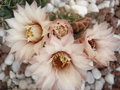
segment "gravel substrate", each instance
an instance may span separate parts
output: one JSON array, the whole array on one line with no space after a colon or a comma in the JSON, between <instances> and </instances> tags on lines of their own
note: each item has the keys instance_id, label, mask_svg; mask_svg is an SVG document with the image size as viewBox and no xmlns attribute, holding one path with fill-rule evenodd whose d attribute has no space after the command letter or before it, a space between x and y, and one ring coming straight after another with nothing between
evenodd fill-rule
<instances>
[{"instance_id":1,"label":"gravel substrate","mask_svg":"<svg viewBox=\"0 0 120 90\"><path fill-rule=\"evenodd\" d=\"M29 64L23 63L21 63L21 66L15 59L14 55L9 55L10 48L6 46L6 45L2 43L2 37L0 37L0 90L38 90L34 88L35 81L38 79L35 77L31 77L31 73L26 71L26 66ZM96 68L87 72L88 77L86 81L85 88L85 90L120 90L120 49L117 49L115 52L116 58L117 56L117 61L113 62L110 62L110 66L108 67L106 67ZM116 34L120 36L120 5L119 0L97 0L96 4L97 4L100 10L99 13L95 12L87 14L86 16L92 18L92 22L93 24L97 22L96 21L100 23L106 21L108 22L110 26L113 26L113 30L114 28ZM106 6L106 7L102 9L102 3L106 1L106 2L109 1L110 3L109 7ZM117 2L116 6L115 3L113 6L113 1L117 1ZM90 0L93 1L95 0ZM120 38L119 36L118 38Z\"/></svg>"}]
</instances>

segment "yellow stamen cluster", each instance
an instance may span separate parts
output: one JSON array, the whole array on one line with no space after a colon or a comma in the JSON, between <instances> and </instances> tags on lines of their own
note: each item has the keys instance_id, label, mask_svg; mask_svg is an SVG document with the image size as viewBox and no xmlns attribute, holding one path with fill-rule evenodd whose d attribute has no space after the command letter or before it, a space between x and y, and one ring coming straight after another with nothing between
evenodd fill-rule
<instances>
[{"instance_id":1,"label":"yellow stamen cluster","mask_svg":"<svg viewBox=\"0 0 120 90\"><path fill-rule=\"evenodd\" d=\"M29 27L26 27L27 32L26 30L26 36L27 38L34 37L32 30L31 31L32 27L31 26L27 26Z\"/></svg>"},{"instance_id":2,"label":"yellow stamen cluster","mask_svg":"<svg viewBox=\"0 0 120 90\"><path fill-rule=\"evenodd\" d=\"M25 37L26 36L28 42L39 42L37 41L41 40L42 36L42 31L43 33L41 26L37 25L29 25L25 27L26 31Z\"/></svg>"},{"instance_id":3,"label":"yellow stamen cluster","mask_svg":"<svg viewBox=\"0 0 120 90\"><path fill-rule=\"evenodd\" d=\"M70 58L69 54L66 53L62 51L60 51L58 52L54 54L53 53L52 60L52 66L57 69L62 69L69 65L70 63L71 58Z\"/></svg>"},{"instance_id":4,"label":"yellow stamen cluster","mask_svg":"<svg viewBox=\"0 0 120 90\"><path fill-rule=\"evenodd\" d=\"M55 27L53 31L53 33L56 37L60 38L67 34L68 32L68 28L62 25L59 25Z\"/></svg>"}]
</instances>

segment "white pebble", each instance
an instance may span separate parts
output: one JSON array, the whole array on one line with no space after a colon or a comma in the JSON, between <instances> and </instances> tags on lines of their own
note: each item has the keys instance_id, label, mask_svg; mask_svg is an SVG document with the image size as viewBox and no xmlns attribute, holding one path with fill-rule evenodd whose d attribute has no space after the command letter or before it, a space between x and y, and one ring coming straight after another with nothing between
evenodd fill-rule
<instances>
[{"instance_id":1,"label":"white pebble","mask_svg":"<svg viewBox=\"0 0 120 90\"><path fill-rule=\"evenodd\" d=\"M95 80L91 72L87 72L87 81L89 84L93 84Z\"/></svg>"},{"instance_id":2,"label":"white pebble","mask_svg":"<svg viewBox=\"0 0 120 90\"><path fill-rule=\"evenodd\" d=\"M54 8L53 11L54 13L58 11L58 8Z\"/></svg>"},{"instance_id":3,"label":"white pebble","mask_svg":"<svg viewBox=\"0 0 120 90\"><path fill-rule=\"evenodd\" d=\"M32 75L32 79L36 82L38 81L38 77L36 75Z\"/></svg>"},{"instance_id":4,"label":"white pebble","mask_svg":"<svg viewBox=\"0 0 120 90\"><path fill-rule=\"evenodd\" d=\"M87 85L84 90L90 90L90 86L88 85Z\"/></svg>"},{"instance_id":5,"label":"white pebble","mask_svg":"<svg viewBox=\"0 0 120 90\"><path fill-rule=\"evenodd\" d=\"M92 3L88 5L88 13L95 12L99 12L99 10L97 6L95 6L97 5Z\"/></svg>"},{"instance_id":6,"label":"white pebble","mask_svg":"<svg viewBox=\"0 0 120 90\"><path fill-rule=\"evenodd\" d=\"M75 1L74 0L70 0L69 3L70 6L76 5Z\"/></svg>"},{"instance_id":7,"label":"white pebble","mask_svg":"<svg viewBox=\"0 0 120 90\"><path fill-rule=\"evenodd\" d=\"M19 87L22 89L27 89L28 85L26 81L25 80L21 80L19 83Z\"/></svg>"},{"instance_id":8,"label":"white pebble","mask_svg":"<svg viewBox=\"0 0 120 90\"><path fill-rule=\"evenodd\" d=\"M92 70L93 75L95 79L100 79L101 77L101 72L96 68Z\"/></svg>"},{"instance_id":9,"label":"white pebble","mask_svg":"<svg viewBox=\"0 0 120 90\"><path fill-rule=\"evenodd\" d=\"M115 0L111 0L110 5L110 7L114 7L115 4Z\"/></svg>"},{"instance_id":10,"label":"white pebble","mask_svg":"<svg viewBox=\"0 0 120 90\"><path fill-rule=\"evenodd\" d=\"M31 76L31 72L26 69L25 71L25 75L26 77L30 77Z\"/></svg>"},{"instance_id":11,"label":"white pebble","mask_svg":"<svg viewBox=\"0 0 120 90\"><path fill-rule=\"evenodd\" d=\"M117 25L117 28L120 24L120 20L119 18Z\"/></svg>"},{"instance_id":12,"label":"white pebble","mask_svg":"<svg viewBox=\"0 0 120 90\"><path fill-rule=\"evenodd\" d=\"M12 78L12 82L16 85L19 85L19 80L15 78L13 80Z\"/></svg>"},{"instance_id":13,"label":"white pebble","mask_svg":"<svg viewBox=\"0 0 120 90\"><path fill-rule=\"evenodd\" d=\"M91 89L91 90L95 90L95 88L94 84L92 84L90 85Z\"/></svg>"},{"instance_id":14,"label":"white pebble","mask_svg":"<svg viewBox=\"0 0 120 90\"><path fill-rule=\"evenodd\" d=\"M114 84L114 75L110 73L105 76L105 80L110 84L112 84L110 85Z\"/></svg>"},{"instance_id":15,"label":"white pebble","mask_svg":"<svg viewBox=\"0 0 120 90\"><path fill-rule=\"evenodd\" d=\"M66 11L69 11L70 10L70 6L69 5L65 5L64 7Z\"/></svg>"},{"instance_id":16,"label":"white pebble","mask_svg":"<svg viewBox=\"0 0 120 90\"><path fill-rule=\"evenodd\" d=\"M115 12L114 8L111 8L110 12L114 17Z\"/></svg>"},{"instance_id":17,"label":"white pebble","mask_svg":"<svg viewBox=\"0 0 120 90\"><path fill-rule=\"evenodd\" d=\"M5 78L5 74L6 73L2 72L0 74L0 80L3 80Z\"/></svg>"},{"instance_id":18,"label":"white pebble","mask_svg":"<svg viewBox=\"0 0 120 90\"><path fill-rule=\"evenodd\" d=\"M100 81L96 81L95 86L95 90L102 90L103 86L103 85Z\"/></svg>"},{"instance_id":19,"label":"white pebble","mask_svg":"<svg viewBox=\"0 0 120 90\"><path fill-rule=\"evenodd\" d=\"M2 70L1 65L0 67L0 73Z\"/></svg>"},{"instance_id":20,"label":"white pebble","mask_svg":"<svg viewBox=\"0 0 120 90\"><path fill-rule=\"evenodd\" d=\"M13 90L19 90L17 86L12 89Z\"/></svg>"},{"instance_id":21,"label":"white pebble","mask_svg":"<svg viewBox=\"0 0 120 90\"><path fill-rule=\"evenodd\" d=\"M69 1L71 0L62 0L60 1L67 3L65 4L69 4Z\"/></svg>"},{"instance_id":22,"label":"white pebble","mask_svg":"<svg viewBox=\"0 0 120 90\"><path fill-rule=\"evenodd\" d=\"M105 79L103 77L99 80L104 84L105 83Z\"/></svg>"},{"instance_id":23,"label":"white pebble","mask_svg":"<svg viewBox=\"0 0 120 90\"><path fill-rule=\"evenodd\" d=\"M120 35L116 35L116 34L112 37L118 38L116 39L120 39Z\"/></svg>"},{"instance_id":24,"label":"white pebble","mask_svg":"<svg viewBox=\"0 0 120 90\"><path fill-rule=\"evenodd\" d=\"M114 51L118 51L119 54L120 52L120 47L118 48ZM120 39L120 35L119 33L119 37ZM116 36L115 35L115 37L116 37Z\"/></svg>"},{"instance_id":25,"label":"white pebble","mask_svg":"<svg viewBox=\"0 0 120 90\"><path fill-rule=\"evenodd\" d=\"M117 66L116 71L119 71L120 73L120 67L118 67Z\"/></svg>"},{"instance_id":26,"label":"white pebble","mask_svg":"<svg viewBox=\"0 0 120 90\"><path fill-rule=\"evenodd\" d=\"M14 72L10 71L10 73L9 74L11 79L15 78L16 76Z\"/></svg>"},{"instance_id":27,"label":"white pebble","mask_svg":"<svg viewBox=\"0 0 120 90\"><path fill-rule=\"evenodd\" d=\"M36 90L34 87L36 86L33 84L29 84L31 85L28 85L27 89L30 90Z\"/></svg>"},{"instance_id":28,"label":"white pebble","mask_svg":"<svg viewBox=\"0 0 120 90\"><path fill-rule=\"evenodd\" d=\"M25 77L25 75L23 74L18 74L17 72L16 77L19 79L24 79Z\"/></svg>"},{"instance_id":29,"label":"white pebble","mask_svg":"<svg viewBox=\"0 0 120 90\"><path fill-rule=\"evenodd\" d=\"M74 6L71 6L71 9L76 13L82 16L83 18L87 13L87 8L83 6L76 5L72 5Z\"/></svg>"},{"instance_id":30,"label":"white pebble","mask_svg":"<svg viewBox=\"0 0 120 90\"><path fill-rule=\"evenodd\" d=\"M0 36L4 37L5 35L5 30L4 29L0 27Z\"/></svg>"},{"instance_id":31,"label":"white pebble","mask_svg":"<svg viewBox=\"0 0 120 90\"><path fill-rule=\"evenodd\" d=\"M51 0L51 3L56 6L60 6L58 5L62 2L59 0Z\"/></svg>"},{"instance_id":32,"label":"white pebble","mask_svg":"<svg viewBox=\"0 0 120 90\"><path fill-rule=\"evenodd\" d=\"M32 79L30 78L26 78L27 83L30 84L32 83Z\"/></svg>"},{"instance_id":33,"label":"white pebble","mask_svg":"<svg viewBox=\"0 0 120 90\"><path fill-rule=\"evenodd\" d=\"M19 71L21 63L19 61L15 60L12 65L12 69L15 73Z\"/></svg>"},{"instance_id":34,"label":"white pebble","mask_svg":"<svg viewBox=\"0 0 120 90\"><path fill-rule=\"evenodd\" d=\"M65 5L65 3L63 2L61 2L58 7L64 7Z\"/></svg>"},{"instance_id":35,"label":"white pebble","mask_svg":"<svg viewBox=\"0 0 120 90\"><path fill-rule=\"evenodd\" d=\"M92 22L92 24L96 24L97 20L96 22L96 19L93 19Z\"/></svg>"},{"instance_id":36,"label":"white pebble","mask_svg":"<svg viewBox=\"0 0 120 90\"><path fill-rule=\"evenodd\" d=\"M8 80L9 78L9 76L5 76L3 80L2 81L4 82Z\"/></svg>"},{"instance_id":37,"label":"white pebble","mask_svg":"<svg viewBox=\"0 0 120 90\"><path fill-rule=\"evenodd\" d=\"M13 80L9 79L7 81L7 86L9 87L11 85L12 81Z\"/></svg>"},{"instance_id":38,"label":"white pebble","mask_svg":"<svg viewBox=\"0 0 120 90\"><path fill-rule=\"evenodd\" d=\"M89 64L90 66L94 66L94 65L93 61L90 61Z\"/></svg>"},{"instance_id":39,"label":"white pebble","mask_svg":"<svg viewBox=\"0 0 120 90\"><path fill-rule=\"evenodd\" d=\"M80 90L84 90L85 88L85 81L83 81L81 82L81 86Z\"/></svg>"},{"instance_id":40,"label":"white pebble","mask_svg":"<svg viewBox=\"0 0 120 90\"><path fill-rule=\"evenodd\" d=\"M87 7L88 6L88 2L84 0L77 0L76 3L78 5Z\"/></svg>"},{"instance_id":41,"label":"white pebble","mask_svg":"<svg viewBox=\"0 0 120 90\"><path fill-rule=\"evenodd\" d=\"M95 4L96 2L96 0L87 0L88 2L93 3Z\"/></svg>"},{"instance_id":42,"label":"white pebble","mask_svg":"<svg viewBox=\"0 0 120 90\"><path fill-rule=\"evenodd\" d=\"M110 1L105 1L97 6L99 7L97 8L101 9L105 8L109 8L110 4Z\"/></svg>"},{"instance_id":43,"label":"white pebble","mask_svg":"<svg viewBox=\"0 0 120 90\"><path fill-rule=\"evenodd\" d=\"M52 12L54 8L54 6L50 3L48 3L45 7L46 11L48 12Z\"/></svg>"},{"instance_id":44,"label":"white pebble","mask_svg":"<svg viewBox=\"0 0 120 90\"><path fill-rule=\"evenodd\" d=\"M3 63L1 66L1 69L4 71L6 67L6 64Z\"/></svg>"},{"instance_id":45,"label":"white pebble","mask_svg":"<svg viewBox=\"0 0 120 90\"><path fill-rule=\"evenodd\" d=\"M5 63L7 65L12 65L13 61L14 61L14 57L13 54L9 54L5 60L4 64Z\"/></svg>"},{"instance_id":46,"label":"white pebble","mask_svg":"<svg viewBox=\"0 0 120 90\"><path fill-rule=\"evenodd\" d=\"M95 82L95 90L102 90L103 88L103 86L105 82L103 78L101 78L101 79Z\"/></svg>"},{"instance_id":47,"label":"white pebble","mask_svg":"<svg viewBox=\"0 0 120 90\"><path fill-rule=\"evenodd\" d=\"M112 72L112 68L110 67L108 67L108 71L111 72ZM113 35L113 37L114 37L114 36Z\"/></svg>"},{"instance_id":48,"label":"white pebble","mask_svg":"<svg viewBox=\"0 0 120 90\"><path fill-rule=\"evenodd\" d=\"M106 8L110 6L110 1L104 1L104 2Z\"/></svg>"}]
</instances>

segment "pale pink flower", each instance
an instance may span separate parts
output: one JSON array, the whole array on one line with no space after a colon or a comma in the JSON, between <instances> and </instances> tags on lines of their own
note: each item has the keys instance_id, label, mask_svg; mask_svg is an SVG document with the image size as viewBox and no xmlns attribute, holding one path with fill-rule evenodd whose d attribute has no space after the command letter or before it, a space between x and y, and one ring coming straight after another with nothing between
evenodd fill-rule
<instances>
[{"instance_id":1,"label":"pale pink flower","mask_svg":"<svg viewBox=\"0 0 120 90\"><path fill-rule=\"evenodd\" d=\"M32 75L38 78L37 85L39 87L43 90L76 90L80 90L82 82L85 78L85 71L92 68L89 64L90 61L84 56L82 55L83 51L83 46L80 44L76 44L75 45L73 36L68 34L69 35L64 36L63 38L59 39L53 36L51 37L50 42L46 44L45 48L44 48L40 51L40 55L35 56L33 59L35 59L37 62L34 63L29 67L26 69L32 72Z\"/></svg>"},{"instance_id":2,"label":"pale pink flower","mask_svg":"<svg viewBox=\"0 0 120 90\"><path fill-rule=\"evenodd\" d=\"M58 19L54 20L50 25L49 30L51 32L50 35L53 35L60 39L64 36L68 34L73 32L71 25L69 24L67 20L63 19Z\"/></svg>"},{"instance_id":3,"label":"pale pink flower","mask_svg":"<svg viewBox=\"0 0 120 90\"><path fill-rule=\"evenodd\" d=\"M95 24L93 28L91 29L87 29L85 34L83 43L84 45L86 55L92 60L96 62L97 64L102 66L105 65L103 66L107 66L109 65L109 61L113 61L117 59L115 58L114 54L114 51L117 47L117 42L116 42L117 40L112 36L114 35L112 31L112 28L108 28L108 24L105 22L100 24Z\"/></svg>"},{"instance_id":4,"label":"pale pink flower","mask_svg":"<svg viewBox=\"0 0 120 90\"><path fill-rule=\"evenodd\" d=\"M47 36L46 36L48 32L48 26L50 22L48 17L46 13L45 12L44 8L38 7L37 8L37 3L35 2L33 2L30 6L27 2L24 9L23 7L22 7L18 5L18 9L15 11L14 12L14 16L16 17L9 19L6 20L9 25L12 28L6 32L8 32L8 34L6 38L7 43L11 48L11 53L15 53L15 56L20 60L29 61L27 60L33 56L33 55L38 53L38 49L41 48L42 48Z\"/></svg>"}]
</instances>

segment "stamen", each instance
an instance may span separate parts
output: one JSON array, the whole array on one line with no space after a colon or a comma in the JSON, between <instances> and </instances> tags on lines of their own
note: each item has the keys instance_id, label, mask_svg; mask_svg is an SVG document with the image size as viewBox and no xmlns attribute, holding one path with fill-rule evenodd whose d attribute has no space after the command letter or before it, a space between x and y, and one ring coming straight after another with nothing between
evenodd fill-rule
<instances>
[{"instance_id":1,"label":"stamen","mask_svg":"<svg viewBox=\"0 0 120 90\"><path fill-rule=\"evenodd\" d=\"M43 31L40 25L29 25L25 27L26 31L26 37L28 42L36 42L40 40L41 40L42 36L42 33Z\"/></svg>"},{"instance_id":2,"label":"stamen","mask_svg":"<svg viewBox=\"0 0 120 90\"><path fill-rule=\"evenodd\" d=\"M72 28L68 21L63 19L57 19L55 20L51 23L51 24L49 28L50 31L52 31L52 34L58 38L59 39L60 39L64 36L68 34L70 32L72 32Z\"/></svg>"},{"instance_id":3,"label":"stamen","mask_svg":"<svg viewBox=\"0 0 120 90\"><path fill-rule=\"evenodd\" d=\"M69 66L71 60L71 56L70 58L69 54L65 53L67 52L60 51L58 52L54 54L53 54L51 58L52 58L52 64L53 68L58 69L58 70L66 68L68 66Z\"/></svg>"},{"instance_id":4,"label":"stamen","mask_svg":"<svg viewBox=\"0 0 120 90\"><path fill-rule=\"evenodd\" d=\"M68 33L68 28L62 25L59 25L55 27L53 31L53 33L56 37L60 38L64 36Z\"/></svg>"}]
</instances>

